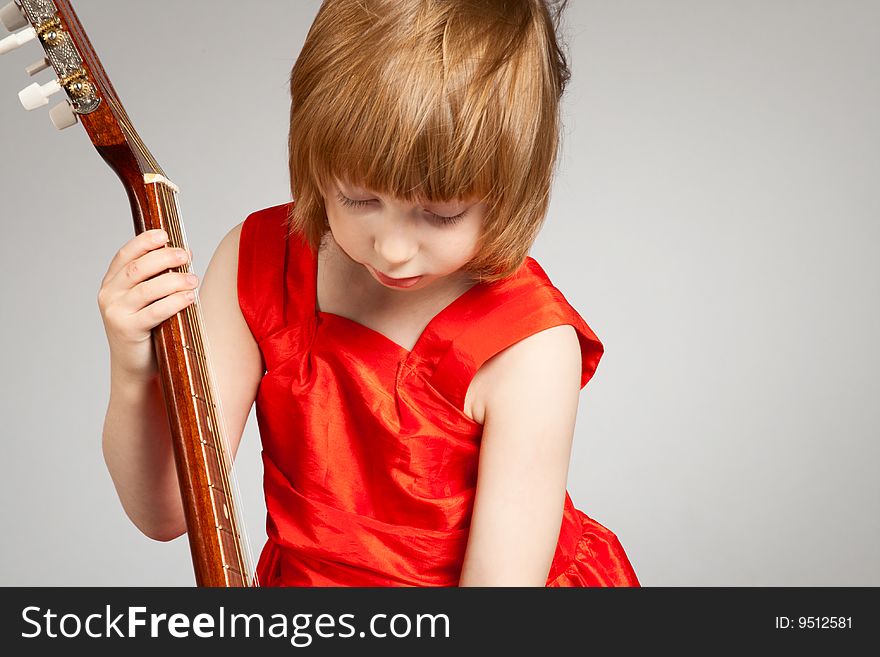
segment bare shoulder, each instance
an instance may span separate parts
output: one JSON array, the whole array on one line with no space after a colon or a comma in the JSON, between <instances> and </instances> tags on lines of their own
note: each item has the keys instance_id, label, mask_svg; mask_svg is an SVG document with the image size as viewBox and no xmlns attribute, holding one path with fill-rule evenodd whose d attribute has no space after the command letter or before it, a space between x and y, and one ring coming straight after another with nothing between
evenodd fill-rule
<instances>
[{"instance_id":1,"label":"bare shoulder","mask_svg":"<svg viewBox=\"0 0 880 657\"><path fill-rule=\"evenodd\" d=\"M199 296L203 312L217 310L234 313L235 308L238 308L237 297L237 277L239 244L243 221L231 229L222 239L216 249L209 263L199 289ZM242 315L239 308L238 315Z\"/></svg>"},{"instance_id":2,"label":"bare shoulder","mask_svg":"<svg viewBox=\"0 0 880 657\"><path fill-rule=\"evenodd\" d=\"M212 258L212 263L217 262L217 264L225 269L231 264L237 270L238 255L241 231L244 223L243 221L229 230L220 242Z\"/></svg>"},{"instance_id":3,"label":"bare shoulder","mask_svg":"<svg viewBox=\"0 0 880 657\"><path fill-rule=\"evenodd\" d=\"M538 392L545 398L577 397L580 390L581 362L581 349L575 328L569 324L563 324L540 331L517 342L495 355L480 367L467 390L464 406L465 413L480 425L485 423L487 407L514 403L526 396L533 398Z\"/></svg>"},{"instance_id":4,"label":"bare shoulder","mask_svg":"<svg viewBox=\"0 0 880 657\"><path fill-rule=\"evenodd\" d=\"M211 259L199 289L199 300L207 342L208 357L212 365L217 390L221 402L231 450L235 453L261 378L264 372L261 352L240 310L237 291L238 255L242 222L231 229L220 242Z\"/></svg>"},{"instance_id":5,"label":"bare shoulder","mask_svg":"<svg viewBox=\"0 0 880 657\"><path fill-rule=\"evenodd\" d=\"M220 242L209 263L199 290L199 299L207 330L223 342L219 349L232 342L244 350L241 366L254 365L248 361L247 357L259 356L257 345L241 312L238 300L238 256L242 222L231 229Z\"/></svg>"}]
</instances>

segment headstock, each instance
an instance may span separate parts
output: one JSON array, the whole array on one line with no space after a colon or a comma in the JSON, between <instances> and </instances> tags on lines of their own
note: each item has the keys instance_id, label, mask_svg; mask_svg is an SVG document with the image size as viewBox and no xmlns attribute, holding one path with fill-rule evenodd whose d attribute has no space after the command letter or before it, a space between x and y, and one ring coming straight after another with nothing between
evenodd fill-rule
<instances>
[{"instance_id":1,"label":"headstock","mask_svg":"<svg viewBox=\"0 0 880 657\"><path fill-rule=\"evenodd\" d=\"M34 82L19 93L20 102L29 111L48 105L50 96L63 91L66 98L50 110L50 117L56 128L65 129L80 120L96 148L124 182L133 183L140 174L164 174L135 131L104 69L68 0L14 0L0 10L0 20L12 34L0 41L0 55L18 48L32 41L39 43L44 51L43 57L25 69L31 77L50 68L56 77L44 83Z\"/></svg>"},{"instance_id":2,"label":"headstock","mask_svg":"<svg viewBox=\"0 0 880 657\"><path fill-rule=\"evenodd\" d=\"M31 76L51 67L57 77L44 84L34 83L20 92L19 97L25 109L32 110L47 105L50 96L63 90L68 96L49 113L56 128L63 129L76 123L78 115L92 113L101 104L101 97L80 52L80 47L55 3L50 0L20 0L8 3L0 12L0 19L13 34L0 41L0 54L20 47L31 41L39 41L46 55L25 70Z\"/></svg>"}]
</instances>

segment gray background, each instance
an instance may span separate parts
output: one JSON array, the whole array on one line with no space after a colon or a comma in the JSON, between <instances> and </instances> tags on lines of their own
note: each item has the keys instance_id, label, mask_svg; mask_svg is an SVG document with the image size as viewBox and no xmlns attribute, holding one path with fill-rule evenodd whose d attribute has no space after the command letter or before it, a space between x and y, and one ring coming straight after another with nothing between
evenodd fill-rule
<instances>
[{"instance_id":1,"label":"gray background","mask_svg":"<svg viewBox=\"0 0 880 657\"><path fill-rule=\"evenodd\" d=\"M876 476L878 449L878 222L880 79L879 3L864 1L572 1L566 27L574 76L566 96L563 150L548 220L532 254L599 336L607 349L596 376L582 393L568 489L578 507L617 533L644 585L880 585L880 479ZM79 126L56 134L45 111L23 112L15 93L30 82L21 70L41 53L33 43L0 61L0 145L2 308L2 424L0 585L191 585L193 580L186 537L160 544L141 535L123 514L102 458L99 440L108 394L108 352L95 296L111 256L133 234L122 186L95 153ZM77 0L74 5L140 134L181 190L183 216L200 275L222 236L251 211L288 200L286 173L287 77L318 6L318 1L248 3L156 0L146 5ZM252 414L236 466L255 558L265 539L258 434Z\"/></svg>"}]
</instances>

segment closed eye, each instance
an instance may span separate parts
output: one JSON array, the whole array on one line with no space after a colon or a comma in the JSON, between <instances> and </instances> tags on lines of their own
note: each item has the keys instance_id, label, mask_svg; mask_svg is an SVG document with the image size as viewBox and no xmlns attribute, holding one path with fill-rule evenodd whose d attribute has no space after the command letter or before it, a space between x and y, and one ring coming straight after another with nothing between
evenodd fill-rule
<instances>
[{"instance_id":1,"label":"closed eye","mask_svg":"<svg viewBox=\"0 0 880 657\"><path fill-rule=\"evenodd\" d=\"M449 225L457 223L459 221L467 214L467 209L461 213L457 215L449 217L439 215L432 213L428 213L432 218L432 220L442 225Z\"/></svg>"},{"instance_id":2,"label":"closed eye","mask_svg":"<svg viewBox=\"0 0 880 657\"><path fill-rule=\"evenodd\" d=\"M466 215L468 210L463 211L457 215L451 216L445 216L430 212L426 210L426 213L431 217L431 221L441 225L451 225L457 223ZM358 200L350 199L337 191L337 197L340 203L345 206L355 208L359 208L366 207L376 199L362 200Z\"/></svg>"},{"instance_id":3,"label":"closed eye","mask_svg":"<svg viewBox=\"0 0 880 657\"><path fill-rule=\"evenodd\" d=\"M340 202L344 205L350 207L362 207L367 205L373 200L356 200L350 199L341 194L337 192L337 197Z\"/></svg>"}]
</instances>

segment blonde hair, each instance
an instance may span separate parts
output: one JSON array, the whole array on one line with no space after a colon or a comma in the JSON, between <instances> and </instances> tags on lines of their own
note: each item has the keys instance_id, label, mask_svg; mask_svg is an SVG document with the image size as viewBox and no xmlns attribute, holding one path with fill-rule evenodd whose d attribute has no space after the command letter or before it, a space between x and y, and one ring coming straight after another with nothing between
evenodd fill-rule
<instances>
[{"instance_id":1,"label":"blonde hair","mask_svg":"<svg viewBox=\"0 0 880 657\"><path fill-rule=\"evenodd\" d=\"M481 281L495 281L511 274L524 262L545 218L557 153L559 133L559 102L570 74L555 34L567 0L324 0L291 73L289 168L294 207L289 220L290 231L301 234L315 251L329 228L322 193L336 179L353 181L377 192L412 201L442 202L457 198L479 198L488 205L475 257L462 268Z\"/></svg>"}]
</instances>

